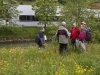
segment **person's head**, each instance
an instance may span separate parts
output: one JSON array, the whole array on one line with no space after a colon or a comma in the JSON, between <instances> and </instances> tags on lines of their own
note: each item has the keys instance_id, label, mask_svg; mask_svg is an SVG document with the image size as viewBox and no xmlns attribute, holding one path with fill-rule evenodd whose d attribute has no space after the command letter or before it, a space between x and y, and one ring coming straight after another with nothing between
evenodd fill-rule
<instances>
[{"instance_id":1,"label":"person's head","mask_svg":"<svg viewBox=\"0 0 100 75\"><path fill-rule=\"evenodd\" d=\"M84 28L86 27L86 23L85 22L81 22L81 27Z\"/></svg>"},{"instance_id":2,"label":"person's head","mask_svg":"<svg viewBox=\"0 0 100 75\"><path fill-rule=\"evenodd\" d=\"M63 21L61 25L65 27L66 26L66 22Z\"/></svg>"},{"instance_id":3,"label":"person's head","mask_svg":"<svg viewBox=\"0 0 100 75\"><path fill-rule=\"evenodd\" d=\"M81 25L81 28L82 30L85 29L85 25Z\"/></svg>"},{"instance_id":4,"label":"person's head","mask_svg":"<svg viewBox=\"0 0 100 75\"><path fill-rule=\"evenodd\" d=\"M81 22L81 25L85 25L86 27L86 23L85 22Z\"/></svg>"},{"instance_id":5,"label":"person's head","mask_svg":"<svg viewBox=\"0 0 100 75\"><path fill-rule=\"evenodd\" d=\"M42 26L41 31L43 31L44 33L45 29L44 26L43 28Z\"/></svg>"},{"instance_id":6,"label":"person's head","mask_svg":"<svg viewBox=\"0 0 100 75\"><path fill-rule=\"evenodd\" d=\"M76 23L74 23L73 22L72 27L76 27Z\"/></svg>"}]
</instances>

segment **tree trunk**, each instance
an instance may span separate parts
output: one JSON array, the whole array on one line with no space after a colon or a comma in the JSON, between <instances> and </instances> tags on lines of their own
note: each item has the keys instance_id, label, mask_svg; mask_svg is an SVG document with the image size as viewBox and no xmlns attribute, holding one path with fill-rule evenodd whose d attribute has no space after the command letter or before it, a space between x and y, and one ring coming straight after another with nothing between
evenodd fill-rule
<instances>
[{"instance_id":1,"label":"tree trunk","mask_svg":"<svg viewBox=\"0 0 100 75\"><path fill-rule=\"evenodd\" d=\"M46 22L44 28L46 29Z\"/></svg>"}]
</instances>

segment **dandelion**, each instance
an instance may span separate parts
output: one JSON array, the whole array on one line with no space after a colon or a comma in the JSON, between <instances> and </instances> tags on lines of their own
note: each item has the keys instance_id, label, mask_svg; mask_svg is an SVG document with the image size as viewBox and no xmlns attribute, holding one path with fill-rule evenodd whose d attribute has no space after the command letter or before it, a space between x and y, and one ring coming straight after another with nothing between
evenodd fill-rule
<instances>
[{"instance_id":1,"label":"dandelion","mask_svg":"<svg viewBox=\"0 0 100 75\"><path fill-rule=\"evenodd\" d=\"M76 72L80 73L82 71L79 70Z\"/></svg>"},{"instance_id":2,"label":"dandelion","mask_svg":"<svg viewBox=\"0 0 100 75\"><path fill-rule=\"evenodd\" d=\"M81 70L81 74L82 73L85 71Z\"/></svg>"},{"instance_id":3,"label":"dandelion","mask_svg":"<svg viewBox=\"0 0 100 75\"><path fill-rule=\"evenodd\" d=\"M66 65L62 64L63 67Z\"/></svg>"},{"instance_id":4,"label":"dandelion","mask_svg":"<svg viewBox=\"0 0 100 75\"><path fill-rule=\"evenodd\" d=\"M86 71L86 69L83 70Z\"/></svg>"},{"instance_id":5,"label":"dandelion","mask_svg":"<svg viewBox=\"0 0 100 75\"><path fill-rule=\"evenodd\" d=\"M80 67L77 67L77 69L80 69Z\"/></svg>"},{"instance_id":6,"label":"dandelion","mask_svg":"<svg viewBox=\"0 0 100 75\"><path fill-rule=\"evenodd\" d=\"M24 68L26 68L26 65L24 65Z\"/></svg>"},{"instance_id":7,"label":"dandelion","mask_svg":"<svg viewBox=\"0 0 100 75\"><path fill-rule=\"evenodd\" d=\"M92 71L93 71L93 69L89 69Z\"/></svg>"},{"instance_id":8,"label":"dandelion","mask_svg":"<svg viewBox=\"0 0 100 75\"><path fill-rule=\"evenodd\" d=\"M91 72L89 69L88 72Z\"/></svg>"},{"instance_id":9,"label":"dandelion","mask_svg":"<svg viewBox=\"0 0 100 75\"><path fill-rule=\"evenodd\" d=\"M57 73L56 71L56 75L59 75L58 71Z\"/></svg>"},{"instance_id":10,"label":"dandelion","mask_svg":"<svg viewBox=\"0 0 100 75\"><path fill-rule=\"evenodd\" d=\"M75 61L75 65L77 65L77 63Z\"/></svg>"},{"instance_id":11,"label":"dandelion","mask_svg":"<svg viewBox=\"0 0 100 75\"><path fill-rule=\"evenodd\" d=\"M88 68L88 66L85 67Z\"/></svg>"},{"instance_id":12,"label":"dandelion","mask_svg":"<svg viewBox=\"0 0 100 75\"><path fill-rule=\"evenodd\" d=\"M55 65L52 65L53 68Z\"/></svg>"},{"instance_id":13,"label":"dandelion","mask_svg":"<svg viewBox=\"0 0 100 75\"><path fill-rule=\"evenodd\" d=\"M66 71L61 72L64 74L65 72Z\"/></svg>"}]
</instances>

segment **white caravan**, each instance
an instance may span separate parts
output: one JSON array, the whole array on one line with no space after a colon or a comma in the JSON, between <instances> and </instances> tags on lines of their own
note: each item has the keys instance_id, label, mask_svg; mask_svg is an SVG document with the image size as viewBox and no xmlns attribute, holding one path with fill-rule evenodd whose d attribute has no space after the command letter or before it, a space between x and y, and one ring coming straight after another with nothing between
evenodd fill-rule
<instances>
[{"instance_id":1,"label":"white caravan","mask_svg":"<svg viewBox=\"0 0 100 75\"><path fill-rule=\"evenodd\" d=\"M18 11L20 12L18 18L12 21L15 23L19 25L20 26L42 26L40 25L39 24L38 18L35 18L35 12L36 11L32 10L32 6L30 5L19 5L17 8ZM53 21L54 24L57 24L57 21ZM59 12L59 10L56 11ZM59 16L59 15L60 14L56 15Z\"/></svg>"}]
</instances>

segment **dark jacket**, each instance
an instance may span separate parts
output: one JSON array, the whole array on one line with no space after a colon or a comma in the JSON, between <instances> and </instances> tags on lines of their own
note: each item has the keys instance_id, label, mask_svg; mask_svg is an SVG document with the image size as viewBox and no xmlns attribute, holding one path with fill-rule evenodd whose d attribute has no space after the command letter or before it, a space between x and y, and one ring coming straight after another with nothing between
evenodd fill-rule
<instances>
[{"instance_id":1,"label":"dark jacket","mask_svg":"<svg viewBox=\"0 0 100 75\"><path fill-rule=\"evenodd\" d=\"M44 38L44 32L40 30L38 33L40 38Z\"/></svg>"},{"instance_id":2,"label":"dark jacket","mask_svg":"<svg viewBox=\"0 0 100 75\"><path fill-rule=\"evenodd\" d=\"M44 39L44 35L43 31L40 30L36 36L35 42L38 44L40 41L43 45L45 41Z\"/></svg>"}]
</instances>

